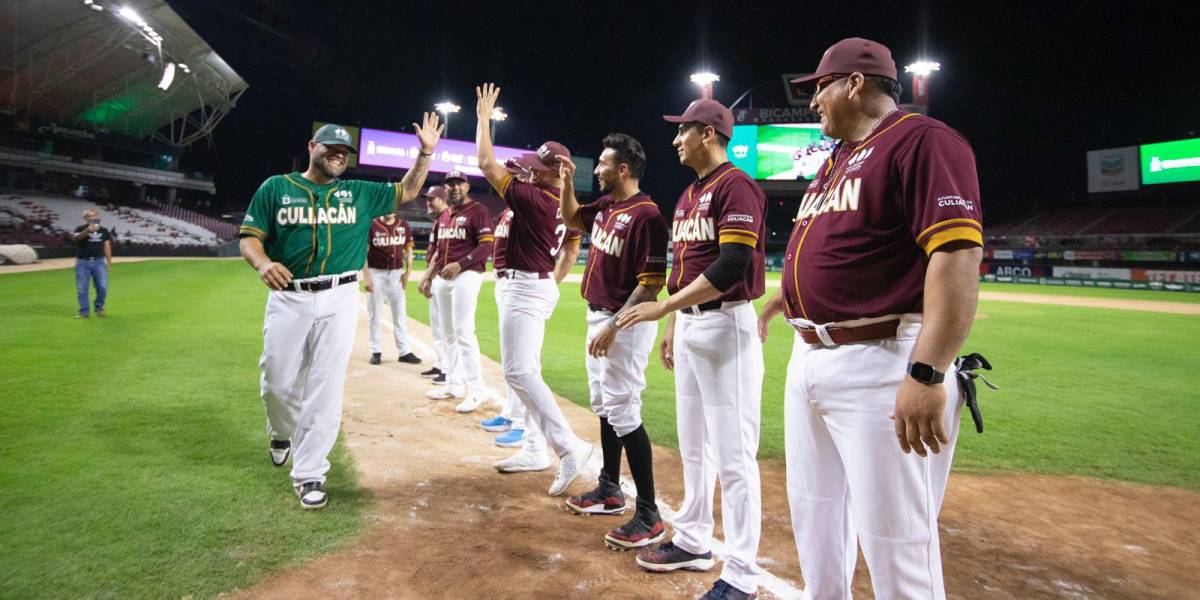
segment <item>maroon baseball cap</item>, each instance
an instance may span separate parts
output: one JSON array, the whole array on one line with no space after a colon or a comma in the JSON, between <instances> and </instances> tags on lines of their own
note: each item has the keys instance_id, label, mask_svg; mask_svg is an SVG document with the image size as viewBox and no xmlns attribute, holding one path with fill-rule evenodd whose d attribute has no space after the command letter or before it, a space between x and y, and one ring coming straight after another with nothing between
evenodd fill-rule
<instances>
[{"instance_id":1,"label":"maroon baseball cap","mask_svg":"<svg viewBox=\"0 0 1200 600\"><path fill-rule=\"evenodd\" d=\"M810 75L792 79L791 83L810 83L829 75L838 74L847 74L858 72L867 75L883 76L897 81L897 70L889 48L876 42L862 38L846 38L834 44L825 51L815 72Z\"/></svg>"},{"instance_id":2,"label":"maroon baseball cap","mask_svg":"<svg viewBox=\"0 0 1200 600\"><path fill-rule=\"evenodd\" d=\"M438 198L444 200L448 200L448 196L444 186L438 185L433 185L428 187L424 193L420 194L422 197L431 198Z\"/></svg>"},{"instance_id":3,"label":"maroon baseball cap","mask_svg":"<svg viewBox=\"0 0 1200 600\"><path fill-rule=\"evenodd\" d=\"M454 169L447 173L443 179L443 183L445 183L454 180L461 180L465 182L469 182L468 178L466 177L464 173L457 169Z\"/></svg>"},{"instance_id":4,"label":"maroon baseball cap","mask_svg":"<svg viewBox=\"0 0 1200 600\"><path fill-rule=\"evenodd\" d=\"M536 160L529 161L529 165L532 170L543 171L558 171L560 164L555 157L560 155L570 160L571 156L570 151L563 144L553 141L547 141L540 146L532 155Z\"/></svg>"},{"instance_id":5,"label":"maroon baseball cap","mask_svg":"<svg viewBox=\"0 0 1200 600\"><path fill-rule=\"evenodd\" d=\"M718 101L707 99L699 99L692 102L687 108L682 115L677 116L671 115L663 115L664 120L673 123L685 123L696 122L713 127L715 131L722 134L727 138L732 138L734 119L731 111Z\"/></svg>"},{"instance_id":6,"label":"maroon baseball cap","mask_svg":"<svg viewBox=\"0 0 1200 600\"><path fill-rule=\"evenodd\" d=\"M534 163L541 163L536 154L532 153L526 153L514 158L507 160L504 165L505 168L510 174L517 175L527 174L535 168Z\"/></svg>"}]
</instances>

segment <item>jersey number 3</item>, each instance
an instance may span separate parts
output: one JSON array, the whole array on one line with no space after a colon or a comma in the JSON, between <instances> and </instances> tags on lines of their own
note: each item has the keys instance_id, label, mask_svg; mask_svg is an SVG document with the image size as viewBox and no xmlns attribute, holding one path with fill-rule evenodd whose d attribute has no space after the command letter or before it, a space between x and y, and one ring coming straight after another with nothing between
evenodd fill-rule
<instances>
[{"instance_id":1,"label":"jersey number 3","mask_svg":"<svg viewBox=\"0 0 1200 600\"><path fill-rule=\"evenodd\" d=\"M550 254L552 256L557 256L563 244L567 229L565 224L558 224L555 229L554 233L557 239L556 245L551 249Z\"/></svg>"}]
</instances>

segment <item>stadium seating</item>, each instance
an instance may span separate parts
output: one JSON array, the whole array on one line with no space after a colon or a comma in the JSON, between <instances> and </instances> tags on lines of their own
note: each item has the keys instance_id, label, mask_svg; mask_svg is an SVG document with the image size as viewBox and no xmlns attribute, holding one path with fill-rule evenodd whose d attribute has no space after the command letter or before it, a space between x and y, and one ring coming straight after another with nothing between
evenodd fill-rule
<instances>
[{"instance_id":1,"label":"stadium seating","mask_svg":"<svg viewBox=\"0 0 1200 600\"><path fill-rule=\"evenodd\" d=\"M213 246L220 242L218 234L200 225L148 210L128 207L106 207L79 199L20 193L0 196L0 208L19 216L32 224L37 238L33 240L20 240L29 243L59 242L79 224L82 212L88 209L97 210L105 226L114 231L117 242L147 245L176 246Z\"/></svg>"}]
</instances>

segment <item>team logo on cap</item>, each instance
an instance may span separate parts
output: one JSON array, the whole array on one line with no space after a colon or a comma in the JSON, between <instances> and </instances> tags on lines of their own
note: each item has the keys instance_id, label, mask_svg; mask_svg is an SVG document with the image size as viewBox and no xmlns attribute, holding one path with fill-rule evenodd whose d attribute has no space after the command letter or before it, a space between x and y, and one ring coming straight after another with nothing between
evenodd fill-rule
<instances>
[{"instance_id":1,"label":"team logo on cap","mask_svg":"<svg viewBox=\"0 0 1200 600\"><path fill-rule=\"evenodd\" d=\"M544 144L538 148L536 152L539 158L545 159L550 153L550 149Z\"/></svg>"},{"instance_id":2,"label":"team logo on cap","mask_svg":"<svg viewBox=\"0 0 1200 600\"><path fill-rule=\"evenodd\" d=\"M350 136L347 130L343 128L337 128L334 133L337 138L347 140L345 141L350 141Z\"/></svg>"}]
</instances>

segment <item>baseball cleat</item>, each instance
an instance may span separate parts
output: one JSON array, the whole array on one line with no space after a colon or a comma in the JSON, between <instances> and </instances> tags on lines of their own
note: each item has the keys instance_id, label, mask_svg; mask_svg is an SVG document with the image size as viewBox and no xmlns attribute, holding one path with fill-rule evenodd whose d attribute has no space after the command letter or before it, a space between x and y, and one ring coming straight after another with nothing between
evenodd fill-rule
<instances>
[{"instance_id":1,"label":"baseball cleat","mask_svg":"<svg viewBox=\"0 0 1200 600\"><path fill-rule=\"evenodd\" d=\"M501 473L507 473L533 471L541 471L549 468L550 464L550 458L544 453L535 453L524 450L522 450L508 458L494 463L494 467Z\"/></svg>"},{"instance_id":2,"label":"baseball cleat","mask_svg":"<svg viewBox=\"0 0 1200 600\"><path fill-rule=\"evenodd\" d=\"M605 543L611 548L622 551L634 548L640 548L661 541L665 535L665 527L660 517L656 514L649 518L646 518L636 512L632 519L626 523L608 532L605 536Z\"/></svg>"},{"instance_id":3,"label":"baseball cleat","mask_svg":"<svg viewBox=\"0 0 1200 600\"><path fill-rule=\"evenodd\" d=\"M432 379L443 373L442 371L435 366L419 374L422 378Z\"/></svg>"},{"instance_id":4,"label":"baseball cleat","mask_svg":"<svg viewBox=\"0 0 1200 600\"><path fill-rule=\"evenodd\" d=\"M715 565L710 551L702 554L695 554L682 550L671 542L667 542L653 549L645 549L639 552L636 558L636 563L644 569L655 572L668 572L677 570L708 571Z\"/></svg>"},{"instance_id":5,"label":"baseball cleat","mask_svg":"<svg viewBox=\"0 0 1200 600\"><path fill-rule=\"evenodd\" d=\"M470 413L477 409L483 402L483 398L476 394L468 394L466 398L455 407L455 410L460 413Z\"/></svg>"},{"instance_id":6,"label":"baseball cleat","mask_svg":"<svg viewBox=\"0 0 1200 600\"><path fill-rule=\"evenodd\" d=\"M734 587L720 578L714 585L712 589L702 596L700 600L755 600L757 597L757 593L746 593Z\"/></svg>"},{"instance_id":7,"label":"baseball cleat","mask_svg":"<svg viewBox=\"0 0 1200 600\"><path fill-rule=\"evenodd\" d=\"M480 425L485 431L499 433L509 431L512 427L512 421L502 416L497 416L492 418L481 420Z\"/></svg>"},{"instance_id":8,"label":"baseball cleat","mask_svg":"<svg viewBox=\"0 0 1200 600\"><path fill-rule=\"evenodd\" d=\"M419 364L422 362L421 359L414 354L410 352L399 357L398 360L399 362L409 364Z\"/></svg>"},{"instance_id":9,"label":"baseball cleat","mask_svg":"<svg viewBox=\"0 0 1200 600\"><path fill-rule=\"evenodd\" d=\"M280 467L287 463L290 456L291 444L289 440L277 440L271 439L269 447L269 453L272 464L276 467Z\"/></svg>"},{"instance_id":10,"label":"baseball cleat","mask_svg":"<svg viewBox=\"0 0 1200 600\"><path fill-rule=\"evenodd\" d=\"M446 385L446 373L440 373L435 376L431 378L432 383L436 385Z\"/></svg>"},{"instance_id":11,"label":"baseball cleat","mask_svg":"<svg viewBox=\"0 0 1200 600\"><path fill-rule=\"evenodd\" d=\"M524 429L510 429L509 431L494 438L495 446L508 448L513 447L519 447L523 444L525 435Z\"/></svg>"},{"instance_id":12,"label":"baseball cleat","mask_svg":"<svg viewBox=\"0 0 1200 600\"><path fill-rule=\"evenodd\" d=\"M95 313L97 317L102 318L107 318L107 313L102 309L98 309Z\"/></svg>"},{"instance_id":13,"label":"baseball cleat","mask_svg":"<svg viewBox=\"0 0 1200 600\"><path fill-rule=\"evenodd\" d=\"M381 353L372 353L368 362L372 365L381 365Z\"/></svg>"},{"instance_id":14,"label":"baseball cleat","mask_svg":"<svg viewBox=\"0 0 1200 600\"><path fill-rule=\"evenodd\" d=\"M75 318L78 319L88 319L90 318L89 314L82 313L78 314L77 314Z\"/></svg>"},{"instance_id":15,"label":"baseball cleat","mask_svg":"<svg viewBox=\"0 0 1200 600\"><path fill-rule=\"evenodd\" d=\"M575 480L586 465L594 450L594 445L584 442L584 446L572 452L561 458L557 475L547 493L551 496L557 496L565 492L568 486Z\"/></svg>"},{"instance_id":16,"label":"baseball cleat","mask_svg":"<svg viewBox=\"0 0 1200 600\"><path fill-rule=\"evenodd\" d=\"M583 494L569 497L564 504L572 511L578 514L593 514L616 515L622 514L628 509L623 494L618 487L615 493L605 493L600 486Z\"/></svg>"},{"instance_id":17,"label":"baseball cleat","mask_svg":"<svg viewBox=\"0 0 1200 600\"><path fill-rule=\"evenodd\" d=\"M428 390L426 393L427 398L438 400L446 400L459 398L451 390L444 388L436 388Z\"/></svg>"},{"instance_id":18,"label":"baseball cleat","mask_svg":"<svg viewBox=\"0 0 1200 600\"><path fill-rule=\"evenodd\" d=\"M302 509L311 510L323 508L327 503L327 496L323 488L323 483L319 482L308 482L295 487L296 493L300 498Z\"/></svg>"}]
</instances>

